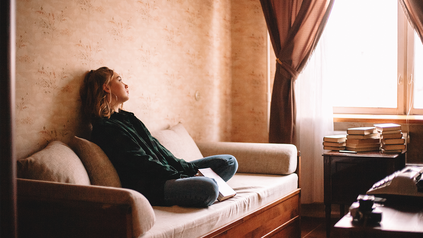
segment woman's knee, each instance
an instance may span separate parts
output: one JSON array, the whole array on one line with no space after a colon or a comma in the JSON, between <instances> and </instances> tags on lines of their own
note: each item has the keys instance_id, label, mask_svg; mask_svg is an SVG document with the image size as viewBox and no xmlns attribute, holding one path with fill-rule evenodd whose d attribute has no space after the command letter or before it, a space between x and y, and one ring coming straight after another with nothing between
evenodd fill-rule
<instances>
[{"instance_id":1,"label":"woman's knee","mask_svg":"<svg viewBox=\"0 0 423 238\"><path fill-rule=\"evenodd\" d=\"M177 205L191 207L207 207L211 205L215 202L218 197L219 193L219 188L216 181L213 179L205 177L192 177L190 178L171 180L167 181L165 185L165 200L168 205Z\"/></svg>"},{"instance_id":2,"label":"woman's knee","mask_svg":"<svg viewBox=\"0 0 423 238\"><path fill-rule=\"evenodd\" d=\"M211 205L217 200L219 193L219 188L216 181L213 179L209 179L205 182L204 183L204 190L202 190L204 195L203 206L207 207Z\"/></svg>"},{"instance_id":3,"label":"woman's knee","mask_svg":"<svg viewBox=\"0 0 423 238\"><path fill-rule=\"evenodd\" d=\"M211 205L217 200L219 193L219 188L217 182L213 179L205 177L196 177L196 184L197 185L193 186L195 195L191 196L190 199L186 200L186 206L199 207L207 207Z\"/></svg>"},{"instance_id":4,"label":"woman's knee","mask_svg":"<svg viewBox=\"0 0 423 238\"><path fill-rule=\"evenodd\" d=\"M230 155L224 155L225 162L226 162L225 166L219 168L214 172L218 173L225 181L227 181L234 176L233 175L237 172L238 168L238 164L237 160L234 156Z\"/></svg>"},{"instance_id":5,"label":"woman's knee","mask_svg":"<svg viewBox=\"0 0 423 238\"><path fill-rule=\"evenodd\" d=\"M238 168L238 163L236 158L234 156L230 155L228 159L228 165L233 167L236 172Z\"/></svg>"}]
</instances>

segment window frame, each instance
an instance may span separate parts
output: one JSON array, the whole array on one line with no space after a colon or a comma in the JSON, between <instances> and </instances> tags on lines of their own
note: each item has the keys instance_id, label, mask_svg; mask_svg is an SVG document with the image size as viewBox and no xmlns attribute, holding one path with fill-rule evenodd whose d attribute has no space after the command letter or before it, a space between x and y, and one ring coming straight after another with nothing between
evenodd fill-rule
<instances>
[{"instance_id":1,"label":"window frame","mask_svg":"<svg viewBox=\"0 0 423 238\"><path fill-rule=\"evenodd\" d=\"M423 109L420 109L414 108L414 65L415 67L414 54L415 50L414 49L415 41L419 41L420 43L420 38L418 38L417 34L411 25L408 22L408 30L407 34L408 36L407 51L408 59L407 57L407 62L413 62L409 64L407 64L407 73L408 77L406 93L409 97L407 100L407 110L406 115L423 115Z\"/></svg>"},{"instance_id":2,"label":"window frame","mask_svg":"<svg viewBox=\"0 0 423 238\"><path fill-rule=\"evenodd\" d=\"M385 115L423 115L423 109L417 109L413 107L413 96L414 90L413 83L414 61L414 29L409 23L407 18L404 13L400 3L398 3L397 12L398 31L397 64L397 108L355 107L333 107L333 112L336 114L362 114Z\"/></svg>"}]
</instances>

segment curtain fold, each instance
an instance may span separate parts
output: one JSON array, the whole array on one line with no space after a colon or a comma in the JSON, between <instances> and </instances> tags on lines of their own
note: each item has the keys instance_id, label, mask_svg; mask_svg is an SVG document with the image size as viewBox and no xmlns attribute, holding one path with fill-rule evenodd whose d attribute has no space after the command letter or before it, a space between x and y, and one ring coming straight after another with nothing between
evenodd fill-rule
<instances>
[{"instance_id":1,"label":"curtain fold","mask_svg":"<svg viewBox=\"0 0 423 238\"><path fill-rule=\"evenodd\" d=\"M294 90L294 82L303 68L314 49L322 33L333 5L334 0L273 0L260 0L277 60L275 77L272 95L270 119L269 132L269 142L276 143L293 143L296 117L296 108Z\"/></svg>"},{"instance_id":2,"label":"curtain fold","mask_svg":"<svg viewBox=\"0 0 423 238\"><path fill-rule=\"evenodd\" d=\"M418 34L422 42L423 42L423 1L421 0L399 0L408 19L410 23L414 28Z\"/></svg>"},{"instance_id":3,"label":"curtain fold","mask_svg":"<svg viewBox=\"0 0 423 238\"><path fill-rule=\"evenodd\" d=\"M324 171L322 159L323 148L322 143L322 138L327 135L342 133L334 131L332 102L333 98L330 81L327 80L328 68L325 52L327 45L326 37L324 33L320 40L306 66L301 73L295 83L295 89L297 100L296 136L295 140L295 144L301 152L302 159L301 188L301 203L305 204L314 203L323 203L324 199Z\"/></svg>"}]
</instances>

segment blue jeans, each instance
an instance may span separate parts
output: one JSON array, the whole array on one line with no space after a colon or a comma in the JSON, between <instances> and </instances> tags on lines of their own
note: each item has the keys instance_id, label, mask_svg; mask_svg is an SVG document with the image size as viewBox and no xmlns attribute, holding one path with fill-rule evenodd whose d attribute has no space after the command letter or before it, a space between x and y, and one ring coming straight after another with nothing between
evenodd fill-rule
<instances>
[{"instance_id":1,"label":"blue jeans","mask_svg":"<svg viewBox=\"0 0 423 238\"><path fill-rule=\"evenodd\" d=\"M217 199L219 192L218 186L215 180L207 177L198 176L196 177L192 177L169 180L164 184L164 200L166 205L177 205L187 207L207 207L213 204ZM210 168L226 181L228 181L236 172L238 168L238 164L236 158L231 155L214 155L216 156L211 156L190 162L190 163L194 164L199 168Z\"/></svg>"}]
</instances>

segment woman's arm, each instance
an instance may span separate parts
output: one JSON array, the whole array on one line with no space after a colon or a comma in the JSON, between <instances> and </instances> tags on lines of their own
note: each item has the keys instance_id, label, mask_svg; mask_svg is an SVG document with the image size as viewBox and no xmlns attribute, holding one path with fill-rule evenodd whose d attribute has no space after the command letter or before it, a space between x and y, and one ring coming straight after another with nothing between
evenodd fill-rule
<instances>
[{"instance_id":1,"label":"woman's arm","mask_svg":"<svg viewBox=\"0 0 423 238\"><path fill-rule=\"evenodd\" d=\"M147 178L168 179L179 178L184 171L180 171L156 156L146 153L151 149L147 143L147 142L135 137L129 132L121 128L110 126L97 128L99 130L93 132L93 141L101 147L114 165L120 176L124 175L136 179Z\"/></svg>"},{"instance_id":2,"label":"woman's arm","mask_svg":"<svg viewBox=\"0 0 423 238\"><path fill-rule=\"evenodd\" d=\"M176 157L154 137L151 137L154 142L155 144L156 142L157 147L161 154L167 158L168 162L170 165L178 170L184 171L184 174L188 176L193 176L198 172L198 168L195 165L184 160Z\"/></svg>"}]
</instances>

